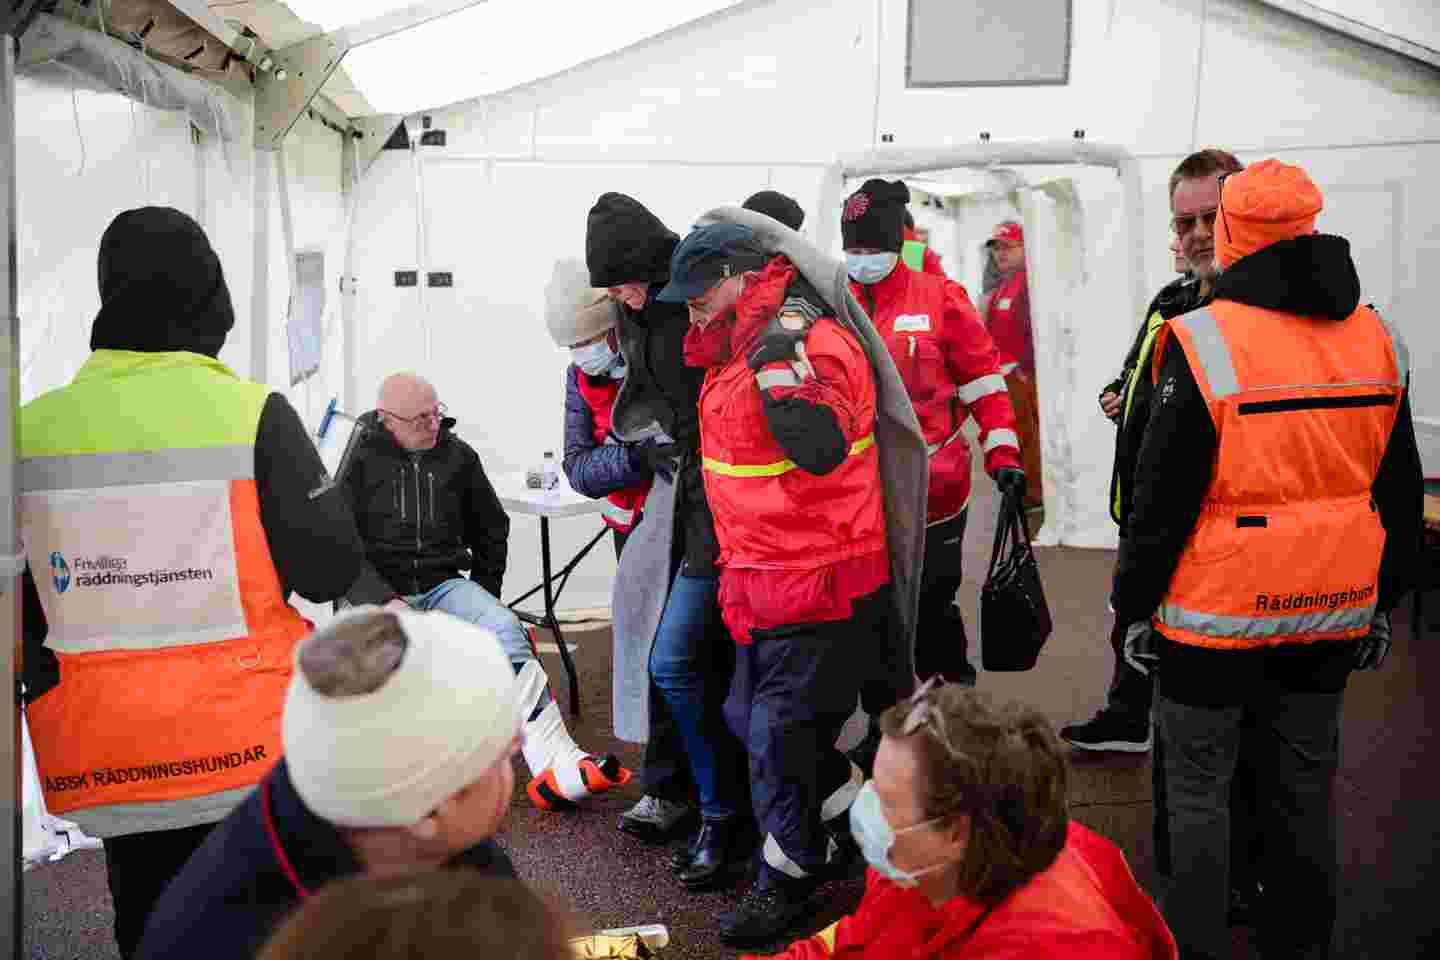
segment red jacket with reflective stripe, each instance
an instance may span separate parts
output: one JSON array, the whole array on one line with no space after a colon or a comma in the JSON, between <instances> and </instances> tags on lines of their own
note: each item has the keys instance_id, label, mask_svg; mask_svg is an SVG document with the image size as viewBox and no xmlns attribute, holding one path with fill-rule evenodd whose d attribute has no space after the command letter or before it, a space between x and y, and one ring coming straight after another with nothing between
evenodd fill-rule
<instances>
[{"instance_id":1,"label":"red jacket with reflective stripe","mask_svg":"<svg viewBox=\"0 0 1440 960\"><path fill-rule=\"evenodd\" d=\"M777 309L797 271L783 257L776 257L738 300L732 336L732 358L725 366L709 369L700 397L701 446L706 494L713 511L722 567L804 571L885 550L886 538L878 452L873 438L878 394L869 362L858 340L830 317L822 317L808 332L804 349L817 374L795 387L774 387L771 392L776 399L796 397L831 408L850 448L849 455L834 471L819 477L793 465L769 429L755 375L746 364L746 354Z\"/></svg>"},{"instance_id":2,"label":"red jacket with reflective stripe","mask_svg":"<svg viewBox=\"0 0 1440 960\"><path fill-rule=\"evenodd\" d=\"M874 286L852 282L850 288L887 344L912 401L931 452L927 521L932 524L955 516L968 505L971 478L970 449L960 427L971 414L980 426L980 440L989 473L1003 467L1020 468L1015 422L995 346L961 284L898 267Z\"/></svg>"},{"instance_id":3,"label":"red jacket with reflective stripe","mask_svg":"<svg viewBox=\"0 0 1440 960\"><path fill-rule=\"evenodd\" d=\"M1154 621L1161 633L1175 642L1218 649L1247 649L1281 644L1351 639L1366 635L1376 608L1380 563L1387 536L1371 492L1398 415L1404 373L1399 351L1377 314L1362 306L1341 322L1295 315L1218 299L1207 307L1168 321L1156 339L1154 369L1157 378L1169 338L1182 349L1214 422L1218 443L1211 480L1198 518ZM1166 384L1158 384L1155 403L1165 403Z\"/></svg>"},{"instance_id":4,"label":"red jacket with reflective stripe","mask_svg":"<svg viewBox=\"0 0 1440 960\"><path fill-rule=\"evenodd\" d=\"M595 444L604 444L609 440L612 411L621 383L607 378L602 381L579 373L575 378L577 389L591 411L594 424L593 437ZM602 516L605 523L622 534L631 532L651 487L651 480L642 484L614 492L607 497L610 506Z\"/></svg>"},{"instance_id":5,"label":"red jacket with reflective stripe","mask_svg":"<svg viewBox=\"0 0 1440 960\"><path fill-rule=\"evenodd\" d=\"M1109 841L1071 820L1066 844L1056 861L1007 898L967 936L967 932L984 913L980 904L960 896L936 908L919 890L902 888L869 869L864 897L856 912L816 935L796 942L774 960L971 960L1171 960L1178 954L1174 939L1155 906L1139 886L1120 851Z\"/></svg>"},{"instance_id":6,"label":"red jacket with reflective stripe","mask_svg":"<svg viewBox=\"0 0 1440 960\"><path fill-rule=\"evenodd\" d=\"M1004 280L994 292L990 300L985 319L985 324L1001 355L1002 365L1016 364L1029 377L1035 376L1034 343L1028 289L1027 271L1021 268Z\"/></svg>"}]
</instances>

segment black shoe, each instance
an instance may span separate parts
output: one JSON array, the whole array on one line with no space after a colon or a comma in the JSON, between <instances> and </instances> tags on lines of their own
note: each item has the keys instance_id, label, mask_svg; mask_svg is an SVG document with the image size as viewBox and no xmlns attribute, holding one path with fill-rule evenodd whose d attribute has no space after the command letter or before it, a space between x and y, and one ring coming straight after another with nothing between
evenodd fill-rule
<instances>
[{"instance_id":1,"label":"black shoe","mask_svg":"<svg viewBox=\"0 0 1440 960\"><path fill-rule=\"evenodd\" d=\"M1067 725L1059 731L1060 737L1077 749L1102 752L1145 753L1151 749L1151 727L1148 714L1137 720L1107 709L1102 709L1094 718L1086 723Z\"/></svg>"},{"instance_id":2,"label":"black shoe","mask_svg":"<svg viewBox=\"0 0 1440 960\"><path fill-rule=\"evenodd\" d=\"M672 871L678 873L688 868L696 855L696 845L704 829L702 820L702 828L681 847L672 851L669 861Z\"/></svg>"},{"instance_id":3,"label":"black shoe","mask_svg":"<svg viewBox=\"0 0 1440 960\"><path fill-rule=\"evenodd\" d=\"M743 867L748 858L741 842L745 832L735 820L705 820L690 847L689 863L677 871L677 878L692 891L716 889L734 882L738 877L737 867Z\"/></svg>"},{"instance_id":4,"label":"black shoe","mask_svg":"<svg viewBox=\"0 0 1440 960\"><path fill-rule=\"evenodd\" d=\"M796 880L780 877L770 869L762 869L760 877L735 908L720 918L720 937L725 944L742 948L760 947L778 940L808 913L809 899L816 886L814 879Z\"/></svg>"},{"instance_id":5,"label":"black shoe","mask_svg":"<svg viewBox=\"0 0 1440 960\"><path fill-rule=\"evenodd\" d=\"M1263 891L1263 885L1258 882L1252 881L1231 887L1228 915L1228 926L1237 926L1254 927L1258 918Z\"/></svg>"},{"instance_id":6,"label":"black shoe","mask_svg":"<svg viewBox=\"0 0 1440 960\"><path fill-rule=\"evenodd\" d=\"M665 843L690 825L696 813L695 808L687 804L667 800L650 795L646 795L621 817L618 825L620 830L651 844Z\"/></svg>"}]
</instances>

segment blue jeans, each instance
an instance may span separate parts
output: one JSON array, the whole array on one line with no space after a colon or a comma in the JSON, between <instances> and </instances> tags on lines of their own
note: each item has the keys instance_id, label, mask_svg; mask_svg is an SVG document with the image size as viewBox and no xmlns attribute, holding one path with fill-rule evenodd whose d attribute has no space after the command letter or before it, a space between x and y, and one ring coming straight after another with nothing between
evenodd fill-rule
<instances>
[{"instance_id":1,"label":"blue jeans","mask_svg":"<svg viewBox=\"0 0 1440 960\"><path fill-rule=\"evenodd\" d=\"M653 684L660 691L681 734L698 791L702 816L714 820L731 818L739 812L740 792L747 782L744 756L737 741L726 727L721 710L729 688L733 666L733 645L720 626L717 577L689 577L682 573L675 577L654 642L649 664Z\"/></svg>"},{"instance_id":2,"label":"blue jeans","mask_svg":"<svg viewBox=\"0 0 1440 960\"><path fill-rule=\"evenodd\" d=\"M463 578L451 578L422 594L406 596L405 601L414 608L423 611L440 611L493 631L517 673L527 663L536 659L525 628L515 613L473 581ZM548 686L534 710L542 709L552 700Z\"/></svg>"}]
</instances>

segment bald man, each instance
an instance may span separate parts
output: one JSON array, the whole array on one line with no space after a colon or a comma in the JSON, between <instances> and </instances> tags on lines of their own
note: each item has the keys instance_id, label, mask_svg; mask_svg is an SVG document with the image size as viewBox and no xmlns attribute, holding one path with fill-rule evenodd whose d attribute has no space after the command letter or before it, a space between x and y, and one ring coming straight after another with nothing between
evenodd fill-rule
<instances>
[{"instance_id":1,"label":"bald man","mask_svg":"<svg viewBox=\"0 0 1440 960\"><path fill-rule=\"evenodd\" d=\"M485 473L475 450L451 432L456 420L449 418L432 385L413 373L395 373L382 382L375 418L383 429L369 431L357 445L343 478L370 563L347 595L348 601L445 612L490 630L496 635L519 677L525 758L533 776L526 792L537 807L548 810L564 809L587 797L627 782L631 774L612 756L595 756L582 751L570 737L542 666L518 617L499 600L506 563L509 519Z\"/></svg>"}]
</instances>

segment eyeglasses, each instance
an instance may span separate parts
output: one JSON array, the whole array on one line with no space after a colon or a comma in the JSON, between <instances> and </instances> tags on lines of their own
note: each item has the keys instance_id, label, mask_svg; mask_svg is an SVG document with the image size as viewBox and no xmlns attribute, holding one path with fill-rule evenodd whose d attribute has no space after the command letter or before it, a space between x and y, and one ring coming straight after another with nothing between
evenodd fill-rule
<instances>
[{"instance_id":1,"label":"eyeglasses","mask_svg":"<svg viewBox=\"0 0 1440 960\"><path fill-rule=\"evenodd\" d=\"M927 728L935 740L953 756L959 757L963 755L952 743L943 713L936 709L929 695L933 691L945 686L945 681L937 673L922 684L907 701L910 709L901 725L900 732L902 736L910 736L922 728Z\"/></svg>"},{"instance_id":2,"label":"eyeglasses","mask_svg":"<svg viewBox=\"0 0 1440 960\"><path fill-rule=\"evenodd\" d=\"M378 412L408 425L423 424L431 421L438 422L445 417L448 410L446 404L440 403L434 410L420 413L412 417L405 417L382 409Z\"/></svg>"},{"instance_id":3,"label":"eyeglasses","mask_svg":"<svg viewBox=\"0 0 1440 960\"><path fill-rule=\"evenodd\" d=\"M1172 217L1172 227L1178 237L1183 237L1192 231L1199 222L1203 219L1205 226L1213 232L1214 227L1219 211L1219 207L1193 214Z\"/></svg>"}]
</instances>

